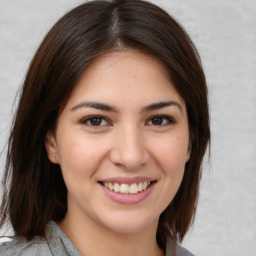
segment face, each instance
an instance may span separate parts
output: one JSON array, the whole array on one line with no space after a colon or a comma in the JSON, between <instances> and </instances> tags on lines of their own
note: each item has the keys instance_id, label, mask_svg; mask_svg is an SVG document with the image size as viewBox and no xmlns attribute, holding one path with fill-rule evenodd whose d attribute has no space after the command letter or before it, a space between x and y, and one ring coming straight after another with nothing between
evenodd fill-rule
<instances>
[{"instance_id":1,"label":"face","mask_svg":"<svg viewBox=\"0 0 256 256\"><path fill-rule=\"evenodd\" d=\"M68 192L68 207L67 216L77 216L72 219L82 223L90 222L112 231L123 233L129 233L142 231L157 225L159 217L173 199L181 183L183 177L185 164L189 158L189 130L186 109L184 101L174 88L164 68L158 60L146 54L134 50L126 50L108 53L98 58L85 70L62 111L59 115L55 132L47 134L46 147L50 161L60 165Z\"/></svg>"}]
</instances>

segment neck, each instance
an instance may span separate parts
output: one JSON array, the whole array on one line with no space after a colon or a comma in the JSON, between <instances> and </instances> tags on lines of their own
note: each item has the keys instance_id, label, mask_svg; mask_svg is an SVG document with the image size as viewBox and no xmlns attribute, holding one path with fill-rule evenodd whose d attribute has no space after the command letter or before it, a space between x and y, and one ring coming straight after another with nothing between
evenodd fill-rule
<instances>
[{"instance_id":1,"label":"neck","mask_svg":"<svg viewBox=\"0 0 256 256\"><path fill-rule=\"evenodd\" d=\"M69 238L83 256L85 255L88 256L120 256L118 255L127 256L131 255L136 256L142 255L155 256L163 256L164 252L158 247L156 240L156 232L158 221L154 223L146 230L136 232L132 233L119 233L109 229L99 224L88 218L84 218L82 222L80 218L76 218L68 213L67 214L63 221L58 224L63 231Z\"/></svg>"}]
</instances>

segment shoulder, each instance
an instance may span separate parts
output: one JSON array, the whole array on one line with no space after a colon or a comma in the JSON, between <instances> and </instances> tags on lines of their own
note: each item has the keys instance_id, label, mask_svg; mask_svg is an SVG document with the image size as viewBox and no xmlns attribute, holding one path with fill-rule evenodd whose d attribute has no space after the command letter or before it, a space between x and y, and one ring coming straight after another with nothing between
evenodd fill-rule
<instances>
[{"instance_id":1,"label":"shoulder","mask_svg":"<svg viewBox=\"0 0 256 256\"><path fill-rule=\"evenodd\" d=\"M186 249L182 247L178 247L177 250L177 255L175 256L196 256L194 255Z\"/></svg>"},{"instance_id":2,"label":"shoulder","mask_svg":"<svg viewBox=\"0 0 256 256\"><path fill-rule=\"evenodd\" d=\"M45 232L45 238L41 237L37 237L29 241L25 241L24 239L16 238L11 242L4 243L0 248L0 255L3 256L62 256L66 256L70 255L75 256L82 256L76 248L68 238L62 231L55 222L52 221L47 224Z\"/></svg>"},{"instance_id":3,"label":"shoulder","mask_svg":"<svg viewBox=\"0 0 256 256\"><path fill-rule=\"evenodd\" d=\"M41 238L36 238L30 241L25 241L17 238L13 240L13 241L5 243L0 246L0 255L3 256L29 256L36 255L41 256L52 255L49 247L45 239Z\"/></svg>"},{"instance_id":4,"label":"shoulder","mask_svg":"<svg viewBox=\"0 0 256 256\"><path fill-rule=\"evenodd\" d=\"M180 246L176 245L172 239L168 239L167 241L166 250L166 256L174 256L172 255L179 256L196 256L194 255L186 249Z\"/></svg>"}]
</instances>

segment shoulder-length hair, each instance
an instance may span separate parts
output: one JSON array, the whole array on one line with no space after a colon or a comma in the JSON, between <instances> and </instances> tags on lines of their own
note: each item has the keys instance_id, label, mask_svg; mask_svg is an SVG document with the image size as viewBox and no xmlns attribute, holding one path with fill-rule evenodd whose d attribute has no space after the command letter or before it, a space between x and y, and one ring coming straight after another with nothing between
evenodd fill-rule
<instances>
[{"instance_id":1,"label":"shoulder-length hair","mask_svg":"<svg viewBox=\"0 0 256 256\"><path fill-rule=\"evenodd\" d=\"M4 193L0 212L2 225L9 219L16 235L24 237L29 240L37 236L44 236L45 225L51 220L60 221L64 218L67 208L67 189L64 182L59 165L52 164L48 159L45 147L45 140L47 132L54 127L60 110L63 105L67 101L81 74L96 57L108 51L130 48L142 51L156 57L166 68L177 91L185 100L189 122L191 151L190 161L186 164L184 177L181 185L174 199L160 217L157 233L157 241L160 247L165 248L167 237L171 236L175 242L181 242L194 219L197 203L202 161L210 136L207 92L206 81L197 50L184 29L168 14L160 8L146 1L138 0L114 0L112 1L92 1L82 4L69 12L58 21L47 34L37 51L29 67L22 89L20 99L9 138L4 179Z\"/></svg>"}]
</instances>

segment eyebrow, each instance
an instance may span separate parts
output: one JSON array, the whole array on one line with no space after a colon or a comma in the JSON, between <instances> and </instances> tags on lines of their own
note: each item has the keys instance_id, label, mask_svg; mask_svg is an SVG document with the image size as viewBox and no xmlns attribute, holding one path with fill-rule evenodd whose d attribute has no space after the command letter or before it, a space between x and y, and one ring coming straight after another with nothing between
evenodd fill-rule
<instances>
[{"instance_id":1,"label":"eyebrow","mask_svg":"<svg viewBox=\"0 0 256 256\"><path fill-rule=\"evenodd\" d=\"M147 112L151 111L156 110L170 106L174 106L178 107L181 112L183 112L182 109L181 105L178 102L174 101L168 101L164 102L160 102L154 103L144 107L142 110L142 112Z\"/></svg>"},{"instance_id":2,"label":"eyebrow","mask_svg":"<svg viewBox=\"0 0 256 256\"><path fill-rule=\"evenodd\" d=\"M74 111L80 108L93 108L109 112L113 112L117 113L118 111L119 110L115 107L104 103L96 102L86 101L78 104L71 108L71 111ZM144 107L143 108L141 112L143 113L152 111L160 109L171 106L175 106L178 107L181 112L183 112L182 109L181 105L178 102L174 101L162 101L164 102L160 102L154 103Z\"/></svg>"},{"instance_id":3,"label":"eyebrow","mask_svg":"<svg viewBox=\"0 0 256 256\"><path fill-rule=\"evenodd\" d=\"M76 109L83 108L93 108L106 111L111 112L118 112L118 110L113 106L102 103L96 102L82 102L78 104L71 108L71 111L78 110Z\"/></svg>"}]
</instances>

